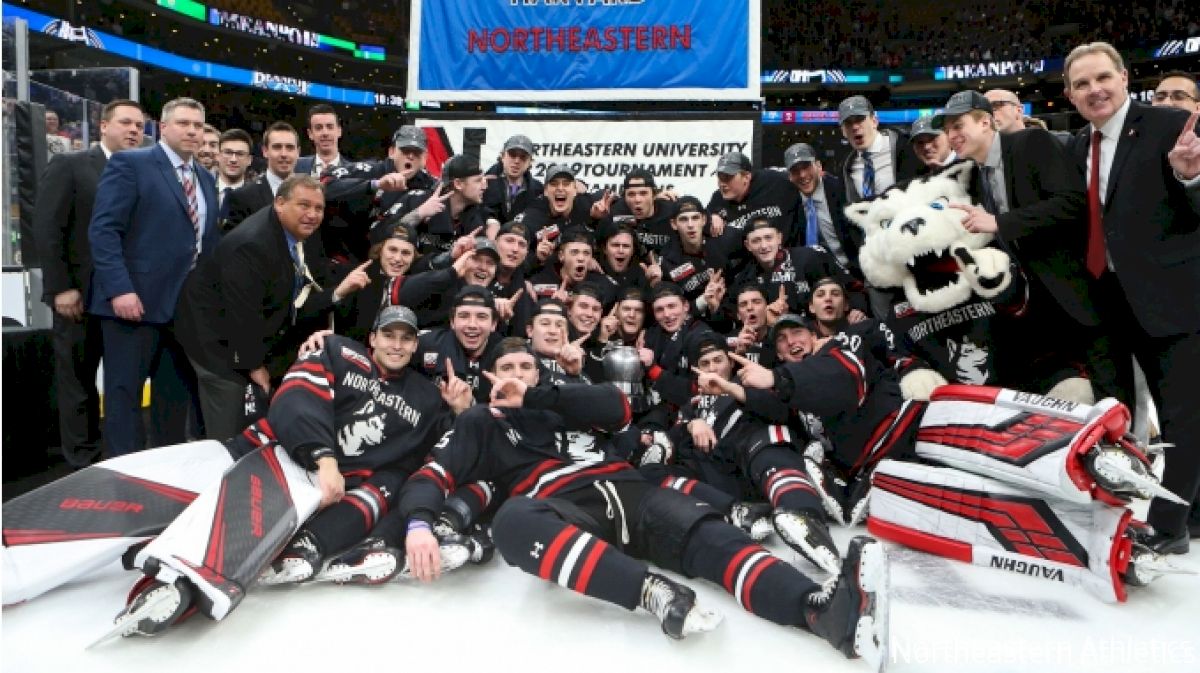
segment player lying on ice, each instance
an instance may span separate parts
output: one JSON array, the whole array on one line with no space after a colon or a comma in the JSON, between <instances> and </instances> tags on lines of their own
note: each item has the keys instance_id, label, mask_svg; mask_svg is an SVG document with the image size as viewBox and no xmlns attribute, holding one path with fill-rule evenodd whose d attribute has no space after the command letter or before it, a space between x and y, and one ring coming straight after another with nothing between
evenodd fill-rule
<instances>
[{"instance_id":1,"label":"player lying on ice","mask_svg":"<svg viewBox=\"0 0 1200 673\"><path fill-rule=\"evenodd\" d=\"M243 454L215 486L201 493L164 531L138 552L132 564L145 572L109 635L154 635L197 610L219 621L235 608L255 581L276 584L314 579L339 582L382 583L404 572L405 520L388 515L405 480L421 466L435 444L450 429L454 417L474 402L468 384L452 376L439 387L407 366L417 346L417 320L408 308L392 306L381 309L369 337L371 350L350 339L329 335L321 349L301 357L284 378L265 418L256 422L231 443L234 454ZM490 558L490 542L482 532L462 537L443 529L437 541L445 569ZM467 484L456 497L474 501L468 509L477 512L487 507L490 487ZM446 526L451 517L434 517L428 523Z\"/></svg>"},{"instance_id":2,"label":"player lying on ice","mask_svg":"<svg viewBox=\"0 0 1200 673\"><path fill-rule=\"evenodd\" d=\"M489 480L508 497L495 515L492 532L498 550L509 564L570 589L632 610L639 607L655 615L666 634L674 638L716 627L721 617L699 605L692 590L650 569L644 559L666 569L721 584L747 610L776 623L804 628L823 638L848 657L862 656L878 668L886 658L887 611L886 596L887 564L881 544L864 536L853 539L834 581L822 587L748 538L740 528L726 522L720 511L681 492L653 485L628 463L606 458L576 459L561 452L556 436L560 430L619 430L629 422L629 406L624 394L614 385L540 385L537 361L523 340L507 338L492 351L488 377L493 384L490 406L474 406L456 418L453 431L433 452L434 459L413 475L402 490L398 510L409 522L408 562L417 578L430 578L440 563L438 542L428 531L448 493L464 481Z\"/></svg>"},{"instance_id":3,"label":"player lying on ice","mask_svg":"<svg viewBox=\"0 0 1200 673\"><path fill-rule=\"evenodd\" d=\"M793 409L816 417L832 449L822 457L806 451L809 482L820 495L832 520L857 523L869 512L868 529L875 534L923 550L961 560L1078 585L1105 601L1125 600L1125 584L1142 585L1175 568L1139 541L1149 529L1133 519L1128 504L1132 498L1162 497L1178 501L1179 497L1159 485L1145 452L1129 434L1129 412L1112 398L1090 405L984 386L949 385L936 389L928 402L902 399L893 373L876 362L869 349L854 349L844 341L817 337L803 320L781 319L787 326L776 337L789 343L791 360L771 370L731 353L741 367L738 384L721 372L701 372L697 381L702 392L729 395L743 403L768 390ZM808 330L795 336L784 330ZM845 476L846 485L832 475Z\"/></svg>"}]
</instances>

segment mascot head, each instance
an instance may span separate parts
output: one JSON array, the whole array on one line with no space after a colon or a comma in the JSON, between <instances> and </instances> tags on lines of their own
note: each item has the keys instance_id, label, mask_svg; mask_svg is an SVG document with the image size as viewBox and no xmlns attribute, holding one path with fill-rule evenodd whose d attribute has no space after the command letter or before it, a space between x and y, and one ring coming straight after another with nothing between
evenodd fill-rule
<instances>
[{"instance_id":1,"label":"mascot head","mask_svg":"<svg viewBox=\"0 0 1200 673\"><path fill-rule=\"evenodd\" d=\"M968 159L953 165L937 174L914 179L905 185L891 188L875 199L850 205L845 210L849 219L865 231L865 240L860 252L859 263L868 281L876 287L902 287L910 305L918 311L931 313L947 309L966 301L975 293L989 298L998 295L1012 281L1008 273L980 275L977 263L981 256L987 257L988 269L1007 268L1008 258L1002 251L986 248L993 238L992 234L968 232L963 226L964 213L949 204L973 204L970 189L977 167Z\"/></svg>"}]
</instances>

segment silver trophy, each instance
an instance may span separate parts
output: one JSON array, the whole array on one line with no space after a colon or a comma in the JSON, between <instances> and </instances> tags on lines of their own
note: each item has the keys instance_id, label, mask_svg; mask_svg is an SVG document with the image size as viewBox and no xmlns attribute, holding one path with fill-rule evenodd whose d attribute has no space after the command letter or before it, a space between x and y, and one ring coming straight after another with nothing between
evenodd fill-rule
<instances>
[{"instance_id":1,"label":"silver trophy","mask_svg":"<svg viewBox=\"0 0 1200 673\"><path fill-rule=\"evenodd\" d=\"M650 404L644 383L644 371L637 348L620 345L610 345L605 348L603 355L603 369L606 380L615 385L628 397L631 409L635 414L644 412L649 408Z\"/></svg>"}]
</instances>

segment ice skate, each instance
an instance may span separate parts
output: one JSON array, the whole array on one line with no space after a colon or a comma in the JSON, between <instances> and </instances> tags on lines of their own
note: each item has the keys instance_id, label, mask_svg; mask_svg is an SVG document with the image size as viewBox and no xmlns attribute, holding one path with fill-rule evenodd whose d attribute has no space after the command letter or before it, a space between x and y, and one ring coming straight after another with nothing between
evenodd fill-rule
<instances>
[{"instance_id":1,"label":"ice skate","mask_svg":"<svg viewBox=\"0 0 1200 673\"><path fill-rule=\"evenodd\" d=\"M866 536L859 536L851 540L846 556L839 573L829 584L809 595L806 621L810 631L824 639L849 658L863 657L877 672L886 665L888 654L888 561L882 544Z\"/></svg>"},{"instance_id":2,"label":"ice skate","mask_svg":"<svg viewBox=\"0 0 1200 673\"><path fill-rule=\"evenodd\" d=\"M805 471L821 500L827 514L832 521L841 525L846 525L846 510L843 500L842 494L845 488L845 483L841 481L824 460L824 451L822 443L813 441L809 444L805 451L804 457Z\"/></svg>"},{"instance_id":3,"label":"ice skate","mask_svg":"<svg viewBox=\"0 0 1200 673\"><path fill-rule=\"evenodd\" d=\"M350 583L371 585L385 583L394 578L403 566L404 558L403 552L387 545L383 539L373 537L369 537L342 555L330 562L326 568L316 575L315 580L346 584Z\"/></svg>"},{"instance_id":4,"label":"ice skate","mask_svg":"<svg viewBox=\"0 0 1200 673\"><path fill-rule=\"evenodd\" d=\"M258 579L258 583L265 586L298 583L310 581L323 570L324 559L314 536L306 530L301 530L288 545L263 572Z\"/></svg>"},{"instance_id":5,"label":"ice skate","mask_svg":"<svg viewBox=\"0 0 1200 673\"><path fill-rule=\"evenodd\" d=\"M757 503L735 502L730 508L727 518L729 523L743 530L753 540L757 542L763 540L770 535L773 530L769 517L771 512L771 506L766 503Z\"/></svg>"},{"instance_id":6,"label":"ice skate","mask_svg":"<svg viewBox=\"0 0 1200 673\"><path fill-rule=\"evenodd\" d=\"M786 544L815 566L831 574L837 574L841 568L841 560L834 542L822 518L821 513L811 510L797 510L775 509L771 518L775 529Z\"/></svg>"},{"instance_id":7,"label":"ice skate","mask_svg":"<svg viewBox=\"0 0 1200 673\"><path fill-rule=\"evenodd\" d=\"M722 617L718 612L706 609L696 603L696 596L693 590L656 573L647 573L642 588L640 607L653 614L660 620L663 632L672 639L681 639L692 633L711 631L721 623Z\"/></svg>"},{"instance_id":8,"label":"ice skate","mask_svg":"<svg viewBox=\"0 0 1200 673\"><path fill-rule=\"evenodd\" d=\"M1147 458L1123 442L1119 444L1098 443L1088 454L1087 465L1090 473L1097 481L1100 487L1122 498L1162 498L1180 505L1189 506L1188 502L1162 486L1151 471L1151 463Z\"/></svg>"},{"instance_id":9,"label":"ice skate","mask_svg":"<svg viewBox=\"0 0 1200 673\"><path fill-rule=\"evenodd\" d=\"M1180 568L1170 563L1166 556L1142 544L1135 542L1132 546L1130 561L1122 577L1129 586L1145 586L1163 575L1172 574L1178 574L1195 575L1194 571Z\"/></svg>"},{"instance_id":10,"label":"ice skate","mask_svg":"<svg viewBox=\"0 0 1200 673\"><path fill-rule=\"evenodd\" d=\"M114 619L114 628L87 647L93 647L117 637L126 637L134 635L153 636L163 632L191 607L192 597L191 589L186 579L178 578L171 582L163 582L155 579L143 578L147 580L140 588L136 588L127 608Z\"/></svg>"}]
</instances>

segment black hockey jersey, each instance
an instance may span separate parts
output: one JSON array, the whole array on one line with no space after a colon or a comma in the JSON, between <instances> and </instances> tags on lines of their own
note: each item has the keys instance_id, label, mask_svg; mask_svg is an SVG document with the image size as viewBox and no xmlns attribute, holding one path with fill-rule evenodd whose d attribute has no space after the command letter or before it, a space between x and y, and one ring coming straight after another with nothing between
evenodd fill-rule
<instances>
[{"instance_id":1,"label":"black hockey jersey","mask_svg":"<svg viewBox=\"0 0 1200 673\"><path fill-rule=\"evenodd\" d=\"M236 452L246 451L276 441L300 464L312 470L319 455L334 455L343 473L394 466L411 473L421 466L434 445L451 426L454 416L431 381L408 369L395 376L384 374L373 362L364 345L344 337L332 335L325 338L324 348L299 359L286 375L275 393L266 418L255 422L234 440Z\"/></svg>"},{"instance_id":2,"label":"black hockey jersey","mask_svg":"<svg viewBox=\"0 0 1200 673\"><path fill-rule=\"evenodd\" d=\"M433 460L413 475L401 492L399 510L402 516L432 522L440 509L443 498L460 484L481 480L492 481L506 495L543 498L585 487L599 480L641 481L644 477L627 462L606 457L574 458L565 446L563 436L566 431L621 431L630 421L630 411L624 394L613 385L565 384L531 387L526 391L522 409L505 409L480 405L467 410L457 418L453 431L434 449Z\"/></svg>"}]
</instances>

